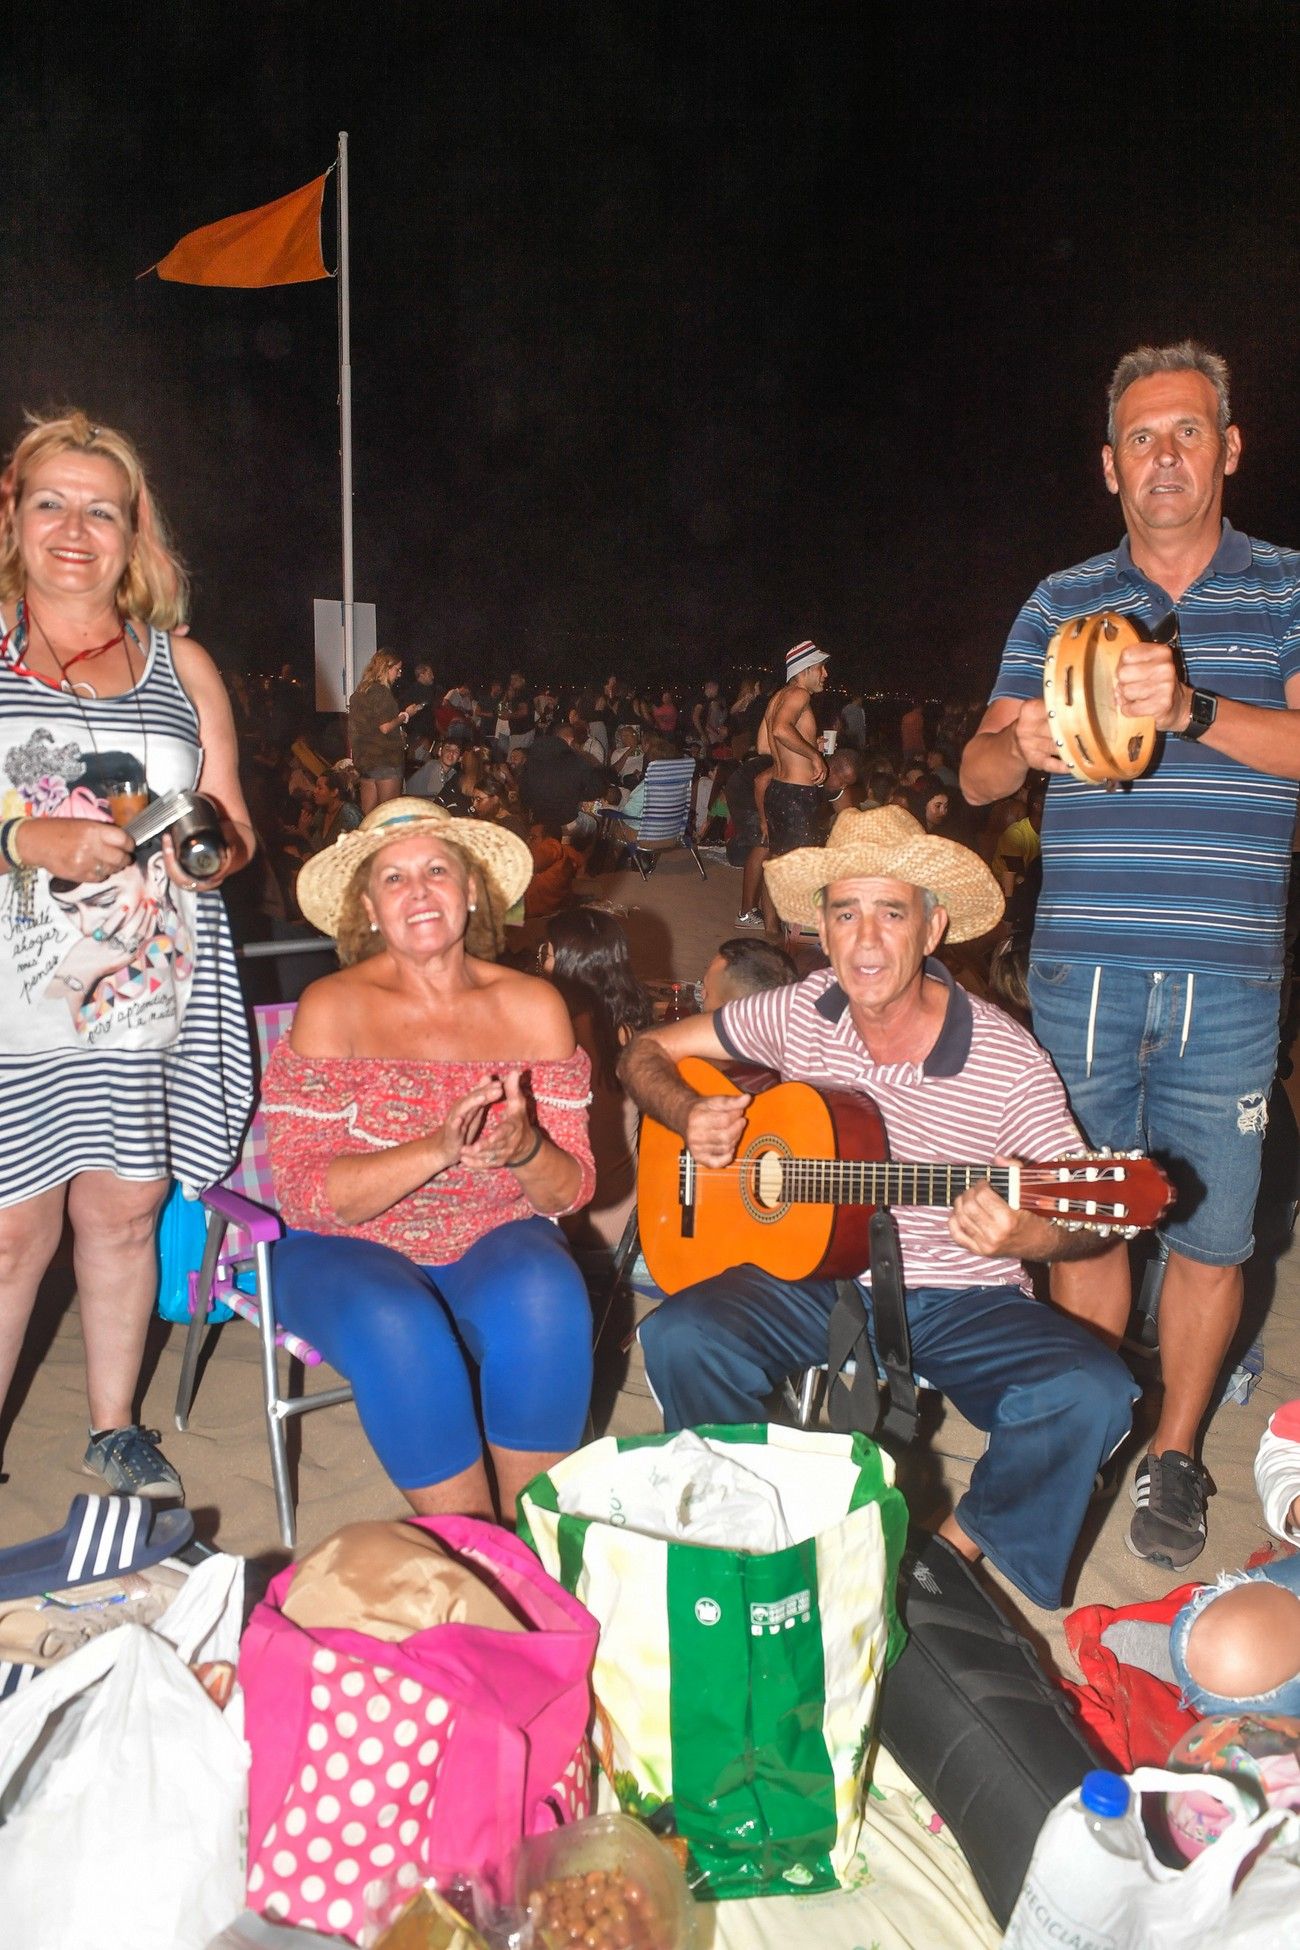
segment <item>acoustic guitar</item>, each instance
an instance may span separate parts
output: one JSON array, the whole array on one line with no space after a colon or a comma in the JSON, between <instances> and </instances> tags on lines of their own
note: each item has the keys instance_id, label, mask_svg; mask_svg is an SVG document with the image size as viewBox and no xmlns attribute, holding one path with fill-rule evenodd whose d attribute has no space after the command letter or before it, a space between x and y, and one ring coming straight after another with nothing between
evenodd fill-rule
<instances>
[{"instance_id":1,"label":"acoustic guitar","mask_svg":"<svg viewBox=\"0 0 1300 1950\"><path fill-rule=\"evenodd\" d=\"M891 1162L881 1112L869 1096L840 1088L774 1080L771 1073L733 1067L730 1073L701 1058L685 1058L677 1066L684 1080L703 1095L754 1093L734 1162L723 1168L701 1167L678 1135L646 1115L641 1126L638 1178L638 1217L642 1247L651 1276L666 1294L741 1264L751 1263L784 1280L853 1277L867 1268L869 1219L878 1206L951 1206L959 1194L984 1179L1012 1206L1069 1227L1086 1227L1126 1237L1156 1224L1173 1199L1172 1187L1154 1161L1132 1154L1087 1153L1049 1162L1006 1165Z\"/></svg>"}]
</instances>

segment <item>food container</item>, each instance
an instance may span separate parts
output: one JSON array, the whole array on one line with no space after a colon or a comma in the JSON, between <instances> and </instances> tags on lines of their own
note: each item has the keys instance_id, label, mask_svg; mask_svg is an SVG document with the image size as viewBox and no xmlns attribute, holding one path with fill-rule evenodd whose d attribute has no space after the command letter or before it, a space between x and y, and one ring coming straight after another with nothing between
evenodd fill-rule
<instances>
[{"instance_id":1,"label":"food container","mask_svg":"<svg viewBox=\"0 0 1300 1950\"><path fill-rule=\"evenodd\" d=\"M642 1824L621 1813L596 1816L527 1840L520 1853L516 1875L516 1901L529 1912L536 1950L570 1950L570 1945L582 1945L584 1950L691 1950L694 1943L694 1905L681 1872L668 1850Z\"/></svg>"}]
</instances>

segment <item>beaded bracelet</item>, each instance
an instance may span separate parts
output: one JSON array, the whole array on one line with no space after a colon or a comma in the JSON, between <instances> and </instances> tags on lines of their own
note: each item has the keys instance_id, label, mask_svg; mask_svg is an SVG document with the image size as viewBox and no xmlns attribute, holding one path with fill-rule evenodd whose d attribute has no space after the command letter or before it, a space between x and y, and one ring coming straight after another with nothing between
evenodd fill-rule
<instances>
[{"instance_id":1,"label":"beaded bracelet","mask_svg":"<svg viewBox=\"0 0 1300 1950\"><path fill-rule=\"evenodd\" d=\"M13 917L18 926L31 926L36 918L35 909L36 870L23 862L15 846L17 830L26 823L26 815L12 818L0 823L0 855L9 867L12 886Z\"/></svg>"},{"instance_id":2,"label":"beaded bracelet","mask_svg":"<svg viewBox=\"0 0 1300 1950\"><path fill-rule=\"evenodd\" d=\"M535 1131L535 1137L534 1142L528 1152L522 1157L513 1161L508 1161L507 1168L514 1170L518 1170L532 1162L540 1152L544 1139L544 1132L538 1127Z\"/></svg>"}]
</instances>

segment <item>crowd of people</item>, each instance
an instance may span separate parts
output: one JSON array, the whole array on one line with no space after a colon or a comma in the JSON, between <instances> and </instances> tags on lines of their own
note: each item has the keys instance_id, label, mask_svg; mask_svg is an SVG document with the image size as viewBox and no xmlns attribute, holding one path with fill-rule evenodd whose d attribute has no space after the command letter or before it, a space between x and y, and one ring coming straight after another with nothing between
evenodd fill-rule
<instances>
[{"instance_id":1,"label":"crowd of people","mask_svg":"<svg viewBox=\"0 0 1300 1950\"><path fill-rule=\"evenodd\" d=\"M237 932L310 929L336 943L339 971L309 986L262 1085L286 1239L275 1250L282 1317L349 1377L374 1453L415 1510L509 1514L524 1482L580 1442L592 1390L590 1311L581 1268L611 1255L632 1209L640 1115L679 1131L702 1172L732 1167L750 1098L701 1095L681 1079L682 1057L739 1060L872 1094L897 1158L1050 1158L1096 1144L1158 1153L1178 1193L1162 1225L1161 1417L1137 1472L1130 1549L1172 1570L1205 1548L1207 1487L1198 1446L1238 1321L1274 1069L1300 744L1300 557L1240 535L1222 518L1223 487L1241 455L1222 360L1191 344L1135 353L1116 370L1102 468L1127 530L1118 548L1041 583L1015 622L990 703L877 700L840 688L826 651L803 640L771 675L652 690L613 673L597 687L462 676L381 648L358 678L344 738L323 732L293 674L229 688L186 629L185 585L130 442L76 414L31 428L0 481L0 689L8 1103L14 1134L39 1096L59 1145L7 1141L0 1215L0 1395L7 1387L66 1210L71 1220L88 1369L90 1466L113 1488L175 1495L180 1481L134 1404L152 1289L152 1226L169 1182L211 1183L234 1159L252 1094L221 883L231 876ZM989 1438L943 1534L968 1559L986 1555L1037 1605L1057 1606L1098 1473L1128 1436L1138 1387L1118 1350L1129 1318L1128 1249L1024 1211L982 1180L952 1202L897 1214L915 1362ZM747 1264L669 1298L641 1329L648 1374L668 1427L760 1420L785 1377L825 1359L833 1280L789 1281ZM702 972L698 1011L662 1023L618 916L581 885L639 839L648 766L691 759L689 837L741 872L735 927ZM1150 627L1119 664L1119 703L1163 734L1158 764L1129 790L1112 794L1069 775L1041 694L1048 639L1072 614L1122 609ZM196 882L170 844L134 848L118 805L197 786L213 804L223 840L219 871Z\"/></svg>"},{"instance_id":2,"label":"crowd of people","mask_svg":"<svg viewBox=\"0 0 1300 1950\"><path fill-rule=\"evenodd\" d=\"M750 672L727 687L710 678L693 695L670 687L657 699L616 673L599 685L531 683L520 670L476 685L457 679L444 688L430 661L378 650L359 675L344 736L313 714L306 691L287 669L254 687L236 678L232 698L246 759L247 789L262 844L261 863L240 889L241 928L255 934L269 921L298 922L296 879L304 860L354 827L373 806L400 793L427 798L452 813L498 824L528 842L536 872L525 897L529 917L545 916L570 902L575 878L610 865L617 842L636 839L647 766L657 760L693 758L692 831L700 845L744 870L737 917L739 927L773 927L773 912L761 893L764 860L804 837L823 837L840 810L902 804L929 829L986 847L1000 832L959 797L957 768L963 744L979 718L980 702L915 707L897 697L865 700L860 691L821 689L821 653L801 645L818 682L793 686L804 699L810 756L790 758L782 705L792 687ZM1026 813L1022 794L994 813L1006 825ZM929 741L909 750L905 730L911 720L929 728ZM791 827L788 806L805 808L807 819ZM778 835L769 835L768 787Z\"/></svg>"}]
</instances>

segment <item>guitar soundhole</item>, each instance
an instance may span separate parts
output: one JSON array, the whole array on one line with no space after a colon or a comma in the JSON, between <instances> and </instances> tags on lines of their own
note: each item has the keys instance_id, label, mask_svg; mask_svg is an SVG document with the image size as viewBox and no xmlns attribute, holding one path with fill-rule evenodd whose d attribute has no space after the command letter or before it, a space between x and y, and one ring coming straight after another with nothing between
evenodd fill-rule
<instances>
[{"instance_id":1,"label":"guitar soundhole","mask_svg":"<svg viewBox=\"0 0 1300 1950\"><path fill-rule=\"evenodd\" d=\"M739 1183L742 1202L749 1217L759 1224L772 1224L782 1218L789 1209L789 1202L782 1196L781 1165L793 1156L790 1146L774 1133L753 1138L742 1159Z\"/></svg>"}]
</instances>

